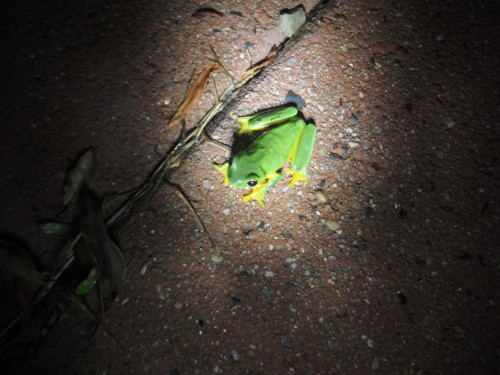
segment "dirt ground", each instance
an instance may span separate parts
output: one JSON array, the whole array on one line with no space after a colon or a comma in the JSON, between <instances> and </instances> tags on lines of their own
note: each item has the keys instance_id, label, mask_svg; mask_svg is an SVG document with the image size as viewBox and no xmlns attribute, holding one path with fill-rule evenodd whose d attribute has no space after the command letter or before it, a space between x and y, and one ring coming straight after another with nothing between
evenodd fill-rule
<instances>
[{"instance_id":1,"label":"dirt ground","mask_svg":"<svg viewBox=\"0 0 500 375\"><path fill-rule=\"evenodd\" d=\"M299 35L287 41L277 57L207 129L214 138L230 145L238 126L234 118L291 101L303 102L302 115L316 124L317 134L307 185L288 186L288 176L268 193L265 207L240 201L246 191L225 186L212 164L224 162L230 155L206 142L197 145L167 179L185 191L217 248L170 184L161 184L153 197L143 202L111 231L127 260L126 278L100 329L90 339L70 309L40 346L39 326L27 324L24 334L1 341L3 374L402 374L500 374L500 281L500 242L499 23L499 1L329 1L311 17ZM23 240L38 258L42 269L50 272L61 240L40 232L37 220L57 217L63 206L63 189L66 173L82 151L94 145L99 163L94 189L99 195L130 190L142 183L180 137L181 127L167 128L168 120L180 105L192 76L211 64L211 47L234 80L286 38L278 26L280 11L302 4L309 14L319 1L190 1L120 0L112 2L51 0L43 2L13 2L1 12L2 62L0 232ZM221 70L212 77L199 104L186 119L187 129L194 127L231 81ZM11 274L2 273L1 322L4 327L18 314ZM197 9L209 7L224 14L193 17Z\"/></svg>"}]
</instances>

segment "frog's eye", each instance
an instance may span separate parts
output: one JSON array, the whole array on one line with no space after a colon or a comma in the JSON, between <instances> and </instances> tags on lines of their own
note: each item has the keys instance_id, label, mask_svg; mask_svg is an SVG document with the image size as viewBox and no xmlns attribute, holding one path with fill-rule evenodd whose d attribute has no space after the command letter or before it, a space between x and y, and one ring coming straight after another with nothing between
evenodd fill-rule
<instances>
[{"instance_id":1,"label":"frog's eye","mask_svg":"<svg viewBox=\"0 0 500 375\"><path fill-rule=\"evenodd\" d=\"M258 181L256 180L251 180L247 182L248 185L252 187L257 185Z\"/></svg>"}]
</instances>

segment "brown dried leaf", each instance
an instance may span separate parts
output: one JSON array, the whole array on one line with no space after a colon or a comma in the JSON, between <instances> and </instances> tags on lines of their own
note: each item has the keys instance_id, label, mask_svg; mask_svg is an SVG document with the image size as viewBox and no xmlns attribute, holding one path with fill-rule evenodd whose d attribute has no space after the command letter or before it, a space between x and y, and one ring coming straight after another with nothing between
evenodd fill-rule
<instances>
[{"instance_id":1,"label":"brown dried leaf","mask_svg":"<svg viewBox=\"0 0 500 375\"><path fill-rule=\"evenodd\" d=\"M36 285L40 285L44 283L45 279L38 270L31 256L25 248L20 244L8 239L0 239L0 268L9 272L23 279L31 282Z\"/></svg>"},{"instance_id":2,"label":"brown dried leaf","mask_svg":"<svg viewBox=\"0 0 500 375\"><path fill-rule=\"evenodd\" d=\"M258 70L263 68L272 62L276 59L278 53L278 49L274 46L273 47L265 59L257 63L248 69L244 72L241 79L242 81L252 75Z\"/></svg>"},{"instance_id":3,"label":"brown dried leaf","mask_svg":"<svg viewBox=\"0 0 500 375\"><path fill-rule=\"evenodd\" d=\"M84 184L90 187L93 185L97 167L97 159L95 149L91 147L81 155L70 172L68 174L64 191L63 204L67 205L75 202L81 189Z\"/></svg>"},{"instance_id":4,"label":"brown dried leaf","mask_svg":"<svg viewBox=\"0 0 500 375\"><path fill-rule=\"evenodd\" d=\"M196 80L191 87L186 97L183 102L174 115L171 119L168 126L171 127L175 126L178 123L189 113L198 102L203 92L205 86L211 74L219 69L220 69L220 65L217 61L210 66L204 69L202 73L198 76Z\"/></svg>"},{"instance_id":5,"label":"brown dried leaf","mask_svg":"<svg viewBox=\"0 0 500 375\"><path fill-rule=\"evenodd\" d=\"M109 236L108 229L104 221L101 208L96 196L85 186L81 189L81 226L82 236L86 245L95 258L99 272L99 283L102 288L102 296L103 300L110 302L114 297L125 277L125 272L126 264L122 253L119 248Z\"/></svg>"}]
</instances>

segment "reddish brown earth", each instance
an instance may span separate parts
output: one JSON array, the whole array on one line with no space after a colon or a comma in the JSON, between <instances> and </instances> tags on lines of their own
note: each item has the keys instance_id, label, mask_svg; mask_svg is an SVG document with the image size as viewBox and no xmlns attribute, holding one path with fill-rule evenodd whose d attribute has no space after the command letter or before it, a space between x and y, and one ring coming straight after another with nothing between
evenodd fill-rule
<instances>
[{"instance_id":1,"label":"reddish brown earth","mask_svg":"<svg viewBox=\"0 0 500 375\"><path fill-rule=\"evenodd\" d=\"M499 117L499 4L495 1L375 1L347 0L321 8L298 37L289 40L277 58L209 128L211 136L231 145L237 116L284 104L290 89L306 101L302 114L316 123L318 134L307 185L290 188L283 181L267 194L266 207L240 201L245 191L222 186L220 174L211 167L229 156L206 142L195 148L168 179L181 187L196 209L217 247L213 246L175 190L165 183L111 232L128 259L127 278L96 335L89 339L70 311L38 348L38 325L28 325L23 334L1 344L3 374L500 374L499 313L499 172L500 150ZM61 209L65 174L80 152L94 145L100 164L95 189L101 195L129 190L142 182L179 137L181 129L165 127L181 101L191 76L210 64L212 45L223 65L238 79L251 63L262 59L284 36L277 27L280 10L298 5L299 1L117 1L106 4L97 1L49 2L14 2L2 11L2 55L1 202L0 231L23 239L49 271L60 241L39 232L36 219L54 217ZM17 315L11 275L2 274L2 325ZM198 106L186 120L191 128L215 102L217 95L212 80ZM195 10L206 7L216 8L224 17L192 17ZM231 82L221 71L213 77L220 94ZM318 1L303 2L308 13Z\"/></svg>"}]
</instances>

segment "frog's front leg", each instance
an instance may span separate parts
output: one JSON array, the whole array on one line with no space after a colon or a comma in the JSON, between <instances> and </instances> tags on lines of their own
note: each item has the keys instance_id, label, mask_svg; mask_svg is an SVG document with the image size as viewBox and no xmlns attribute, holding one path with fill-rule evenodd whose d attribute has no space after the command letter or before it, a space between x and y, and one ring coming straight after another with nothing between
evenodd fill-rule
<instances>
[{"instance_id":1,"label":"frog's front leg","mask_svg":"<svg viewBox=\"0 0 500 375\"><path fill-rule=\"evenodd\" d=\"M223 175L223 183L224 185L228 185L229 183L228 175L229 163L227 162L224 163L219 165L217 164L213 164L213 166L215 169L220 171Z\"/></svg>"},{"instance_id":2,"label":"frog's front leg","mask_svg":"<svg viewBox=\"0 0 500 375\"><path fill-rule=\"evenodd\" d=\"M256 199L260 206L264 208L264 199L267 192L269 190L279 182L284 176L280 173L274 172L276 173L270 173L265 176L266 179L254 186L252 192L242 198L243 202L247 202L252 199Z\"/></svg>"},{"instance_id":3,"label":"frog's front leg","mask_svg":"<svg viewBox=\"0 0 500 375\"><path fill-rule=\"evenodd\" d=\"M307 167L310 161L315 140L316 128L313 124L307 124L304 128L296 146L290 157L291 163L291 168L286 173L293 173L293 176L289 186L294 186L298 181L307 182Z\"/></svg>"},{"instance_id":4,"label":"frog's front leg","mask_svg":"<svg viewBox=\"0 0 500 375\"><path fill-rule=\"evenodd\" d=\"M279 123L296 116L298 112L296 107L290 106L274 111L266 112L259 114L248 116L237 117L237 121L241 124L241 128L237 132L238 135L247 132L250 134L254 131L264 129L271 125Z\"/></svg>"}]
</instances>

